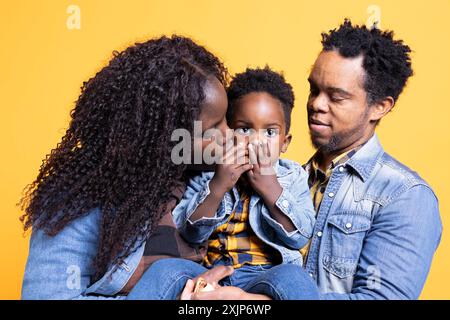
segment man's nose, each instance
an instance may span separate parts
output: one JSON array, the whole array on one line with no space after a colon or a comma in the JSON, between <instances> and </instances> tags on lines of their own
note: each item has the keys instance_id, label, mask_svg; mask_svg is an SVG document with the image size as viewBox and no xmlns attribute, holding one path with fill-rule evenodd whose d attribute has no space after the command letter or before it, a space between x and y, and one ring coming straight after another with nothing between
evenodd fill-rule
<instances>
[{"instance_id":1,"label":"man's nose","mask_svg":"<svg viewBox=\"0 0 450 320\"><path fill-rule=\"evenodd\" d=\"M315 112L327 112L328 110L328 100L325 95L325 94L322 93L314 97L310 97L308 101L308 109Z\"/></svg>"}]
</instances>

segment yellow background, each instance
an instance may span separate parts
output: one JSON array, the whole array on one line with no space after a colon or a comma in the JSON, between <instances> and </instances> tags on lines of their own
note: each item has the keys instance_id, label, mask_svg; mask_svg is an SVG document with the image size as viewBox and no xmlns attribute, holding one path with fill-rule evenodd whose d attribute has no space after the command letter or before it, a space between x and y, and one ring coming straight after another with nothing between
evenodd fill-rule
<instances>
[{"instance_id":1,"label":"yellow background","mask_svg":"<svg viewBox=\"0 0 450 320\"><path fill-rule=\"evenodd\" d=\"M278 70L284 70L296 93L296 106L293 116L293 142L286 156L303 163L314 153L308 138L305 105L308 88L307 75L320 49L320 32L336 27L346 16L363 25L369 19L368 6L374 4L381 8L381 27L392 29L414 49L413 58L414 75L393 111L382 122L377 131L385 149L395 157L421 174L432 185L440 200L440 208L445 230L421 299L450 299L450 240L446 228L450 222L447 214L449 210L450 171L447 167L450 154L450 108L448 101L450 86L450 1L390 1L384 0L362 1L284 1L242 0L140 1L74 0L2 1L0 3L0 139L1 143L0 176L0 299L19 299L22 278L27 255L29 235L24 235L19 221L20 211L15 205L19 200L23 187L35 178L42 160L61 138L68 124L69 112L77 98L82 82L95 74L110 58L113 50L120 50L133 43L164 34L178 33L192 37L222 58L233 74L249 66L262 66L267 63ZM79 6L81 13L81 30L68 30L66 22L70 15L66 11L71 4Z\"/></svg>"}]
</instances>

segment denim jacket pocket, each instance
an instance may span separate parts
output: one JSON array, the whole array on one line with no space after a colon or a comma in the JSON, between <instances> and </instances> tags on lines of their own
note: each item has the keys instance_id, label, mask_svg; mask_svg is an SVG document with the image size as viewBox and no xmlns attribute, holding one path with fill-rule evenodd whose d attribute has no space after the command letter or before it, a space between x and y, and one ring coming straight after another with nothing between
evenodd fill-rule
<instances>
[{"instance_id":1,"label":"denim jacket pocket","mask_svg":"<svg viewBox=\"0 0 450 320\"><path fill-rule=\"evenodd\" d=\"M325 240L325 244L323 260L324 268L329 272L341 278L345 278L351 276L355 273L366 232L370 229L371 223L370 215L359 212L341 212L332 215L328 219L328 226Z\"/></svg>"}]
</instances>

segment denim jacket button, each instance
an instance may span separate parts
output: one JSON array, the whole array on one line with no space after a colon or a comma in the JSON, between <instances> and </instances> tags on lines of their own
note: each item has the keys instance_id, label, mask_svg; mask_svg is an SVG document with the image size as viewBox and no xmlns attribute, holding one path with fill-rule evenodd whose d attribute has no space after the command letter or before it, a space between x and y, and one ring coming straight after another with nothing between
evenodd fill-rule
<instances>
[{"instance_id":1,"label":"denim jacket button","mask_svg":"<svg viewBox=\"0 0 450 320\"><path fill-rule=\"evenodd\" d=\"M331 198L335 197L334 196L334 193L332 192L331 192L327 195Z\"/></svg>"},{"instance_id":2,"label":"denim jacket button","mask_svg":"<svg viewBox=\"0 0 450 320\"><path fill-rule=\"evenodd\" d=\"M286 200L284 200L282 201L282 205L284 208L288 208L289 204L290 203Z\"/></svg>"},{"instance_id":3,"label":"denim jacket button","mask_svg":"<svg viewBox=\"0 0 450 320\"><path fill-rule=\"evenodd\" d=\"M320 238L321 237L323 233L320 231L318 233L317 231L317 236Z\"/></svg>"},{"instance_id":4,"label":"denim jacket button","mask_svg":"<svg viewBox=\"0 0 450 320\"><path fill-rule=\"evenodd\" d=\"M338 170L340 170L338 171L342 173L344 171L344 167L342 166L341 167L340 166Z\"/></svg>"},{"instance_id":5,"label":"denim jacket button","mask_svg":"<svg viewBox=\"0 0 450 320\"><path fill-rule=\"evenodd\" d=\"M350 223L346 223L345 227L348 229L350 229L352 226L352 224Z\"/></svg>"}]
</instances>

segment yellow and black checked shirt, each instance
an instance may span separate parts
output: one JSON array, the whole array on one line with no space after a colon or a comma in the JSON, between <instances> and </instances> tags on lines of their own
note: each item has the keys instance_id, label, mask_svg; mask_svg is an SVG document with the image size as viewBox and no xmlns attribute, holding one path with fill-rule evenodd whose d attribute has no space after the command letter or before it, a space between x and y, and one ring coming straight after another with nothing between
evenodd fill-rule
<instances>
[{"instance_id":1,"label":"yellow and black checked shirt","mask_svg":"<svg viewBox=\"0 0 450 320\"><path fill-rule=\"evenodd\" d=\"M309 177L308 181L310 192L313 202L316 214L318 213L322 199L333 170L338 165L346 163L364 144L359 146L340 155L333 159L331 163L325 172L319 168L317 154L313 156L306 166L308 168L309 166ZM305 262L309 250L311 239L307 245L300 250L300 252Z\"/></svg>"},{"instance_id":2,"label":"yellow and black checked shirt","mask_svg":"<svg viewBox=\"0 0 450 320\"><path fill-rule=\"evenodd\" d=\"M271 264L274 252L274 250L259 239L251 228L249 221L249 208L250 196L239 189L240 198L235 211L231 214L228 221L224 224L218 227L209 238L207 252L203 264L209 267L215 264L219 260L224 259L225 264L231 265L235 268L241 267L245 264L256 265Z\"/></svg>"}]
</instances>

